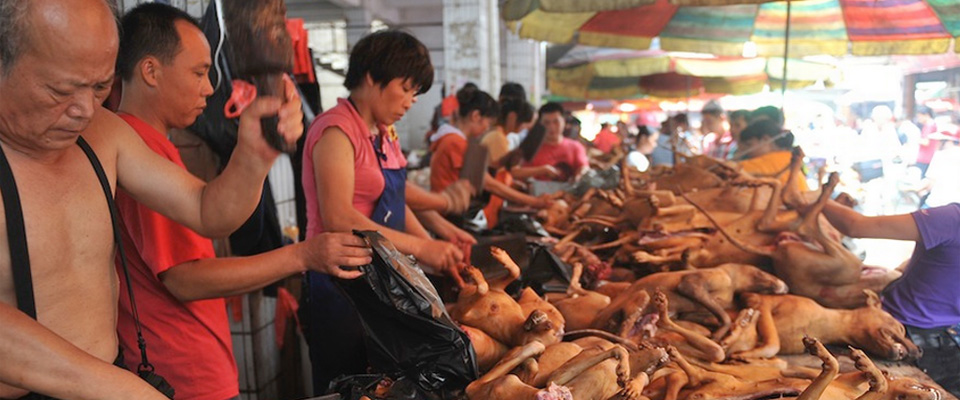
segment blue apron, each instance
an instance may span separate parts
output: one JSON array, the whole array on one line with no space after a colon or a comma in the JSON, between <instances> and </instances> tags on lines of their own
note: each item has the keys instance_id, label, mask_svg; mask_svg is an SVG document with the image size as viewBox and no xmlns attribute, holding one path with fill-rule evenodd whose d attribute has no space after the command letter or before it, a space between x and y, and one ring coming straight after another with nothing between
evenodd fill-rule
<instances>
[{"instance_id":1,"label":"blue apron","mask_svg":"<svg viewBox=\"0 0 960 400\"><path fill-rule=\"evenodd\" d=\"M301 315L308 344L313 373L315 395L326 394L330 381L340 376L366 373L367 361L365 352L363 328L352 304L336 286L329 275L311 271L307 273L306 288ZM399 231L405 231L405 194L406 172L405 168L387 169L383 167L383 162L387 160L387 155L382 151L381 134L371 139L384 179L384 188L372 214L371 219L378 224Z\"/></svg>"}]
</instances>

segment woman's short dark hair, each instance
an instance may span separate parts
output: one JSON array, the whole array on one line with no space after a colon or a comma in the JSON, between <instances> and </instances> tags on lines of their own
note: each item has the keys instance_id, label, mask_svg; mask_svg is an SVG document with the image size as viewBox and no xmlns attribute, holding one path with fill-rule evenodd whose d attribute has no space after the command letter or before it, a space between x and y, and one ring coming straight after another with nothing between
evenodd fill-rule
<instances>
[{"instance_id":1,"label":"woman's short dark hair","mask_svg":"<svg viewBox=\"0 0 960 400\"><path fill-rule=\"evenodd\" d=\"M765 118L750 123L741 133L740 140L743 142L754 139L761 139L767 137L774 138L774 144L778 147L784 149L793 148L794 136L791 132L784 132L779 124L775 121Z\"/></svg>"},{"instance_id":2,"label":"woman's short dark hair","mask_svg":"<svg viewBox=\"0 0 960 400\"><path fill-rule=\"evenodd\" d=\"M525 100L507 97L509 98L502 98L500 102L500 114L497 122L501 125L505 124L510 113L516 114L517 123L524 123L532 121L533 115L533 107L527 102Z\"/></svg>"},{"instance_id":3,"label":"woman's short dark hair","mask_svg":"<svg viewBox=\"0 0 960 400\"><path fill-rule=\"evenodd\" d=\"M783 114L779 108L772 106L763 106L751 112L747 122L752 122L764 119L768 119L775 122L781 128L784 124L784 118Z\"/></svg>"},{"instance_id":4,"label":"woman's short dark hair","mask_svg":"<svg viewBox=\"0 0 960 400\"><path fill-rule=\"evenodd\" d=\"M133 78L137 64L145 57L150 56L155 57L165 64L171 63L181 49L181 40L176 28L176 21L181 20L201 29L197 21L184 11L175 7L161 3L145 3L136 7L124 15L121 20L121 35L117 60L117 72L122 80L127 81Z\"/></svg>"},{"instance_id":5,"label":"woman's short dark hair","mask_svg":"<svg viewBox=\"0 0 960 400\"><path fill-rule=\"evenodd\" d=\"M428 49L417 39L408 33L395 30L385 30L372 33L362 38L354 47L351 52L344 85L349 91L359 87L365 76L369 74L375 84L379 84L383 88L395 79L410 79L418 89L418 94L426 93L431 87L435 76Z\"/></svg>"},{"instance_id":6,"label":"woman's short dark hair","mask_svg":"<svg viewBox=\"0 0 960 400\"><path fill-rule=\"evenodd\" d=\"M456 97L459 105L458 109L458 113L461 117L465 117L475 110L479 112L481 116L491 118L498 117L500 110L498 103L487 93L478 89L475 85L471 86L465 86L457 92Z\"/></svg>"}]
</instances>

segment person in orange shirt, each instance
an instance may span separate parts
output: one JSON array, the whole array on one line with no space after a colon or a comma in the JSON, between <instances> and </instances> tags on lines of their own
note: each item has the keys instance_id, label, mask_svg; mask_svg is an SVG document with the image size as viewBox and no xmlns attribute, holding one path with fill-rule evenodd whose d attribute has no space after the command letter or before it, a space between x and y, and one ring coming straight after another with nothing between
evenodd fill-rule
<instances>
[{"instance_id":1,"label":"person in orange shirt","mask_svg":"<svg viewBox=\"0 0 960 400\"><path fill-rule=\"evenodd\" d=\"M782 130L778 122L768 119L762 119L750 124L740 135L740 148L745 159L738 163L743 171L759 177L770 177L777 178L783 185L787 183L794 139L792 132ZM799 190L804 191L810 190L805 179L796 180Z\"/></svg>"},{"instance_id":2,"label":"person in orange shirt","mask_svg":"<svg viewBox=\"0 0 960 400\"><path fill-rule=\"evenodd\" d=\"M475 138L488 132L499 112L499 106L489 94L473 87L467 86L456 92L459 105L454 123L442 125L434 136L431 145L432 156L430 177L431 191L441 192L459 179L469 139ZM506 200L535 208L543 208L549 205L547 199L530 196L511 188L487 175L483 184L483 189Z\"/></svg>"}]
</instances>

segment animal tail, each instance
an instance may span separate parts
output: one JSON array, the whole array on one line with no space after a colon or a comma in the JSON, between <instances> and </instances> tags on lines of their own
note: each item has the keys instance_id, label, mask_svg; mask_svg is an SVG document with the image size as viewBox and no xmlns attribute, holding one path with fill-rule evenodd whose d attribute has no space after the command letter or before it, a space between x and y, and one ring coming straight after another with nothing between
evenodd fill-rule
<instances>
[{"instance_id":1,"label":"animal tail","mask_svg":"<svg viewBox=\"0 0 960 400\"><path fill-rule=\"evenodd\" d=\"M743 242L733 236L716 221L711 214L698 204L691 200L685 193L679 194L688 202L704 215L717 229L721 234L725 237L737 248L745 252L757 255L766 256L771 256L771 252L764 250Z\"/></svg>"}]
</instances>

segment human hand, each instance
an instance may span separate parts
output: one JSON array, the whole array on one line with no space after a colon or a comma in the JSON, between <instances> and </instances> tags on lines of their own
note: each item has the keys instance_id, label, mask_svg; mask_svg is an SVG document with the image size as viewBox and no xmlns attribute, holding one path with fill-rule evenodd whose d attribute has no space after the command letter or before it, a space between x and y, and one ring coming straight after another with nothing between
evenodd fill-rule
<instances>
[{"instance_id":1,"label":"human hand","mask_svg":"<svg viewBox=\"0 0 960 400\"><path fill-rule=\"evenodd\" d=\"M322 233L296 245L300 251L300 256L309 270L323 273L343 279L356 279L364 274L358 270L348 269L343 268L357 267L372 263L372 251L362 238L348 233Z\"/></svg>"},{"instance_id":2,"label":"human hand","mask_svg":"<svg viewBox=\"0 0 960 400\"><path fill-rule=\"evenodd\" d=\"M446 208L442 212L447 215L464 213L469 207L472 194L477 190L466 180L461 179L446 187L440 194L446 200L447 204Z\"/></svg>"},{"instance_id":3,"label":"human hand","mask_svg":"<svg viewBox=\"0 0 960 400\"><path fill-rule=\"evenodd\" d=\"M436 234L445 240L458 245L466 245L471 246L477 243L476 239L469 233L451 224L450 228L442 232L436 232Z\"/></svg>"},{"instance_id":4,"label":"human hand","mask_svg":"<svg viewBox=\"0 0 960 400\"><path fill-rule=\"evenodd\" d=\"M544 178L546 178L550 180L554 180L558 179L562 177L562 175L558 169L551 165L544 165L539 167L538 166L539 171L538 176Z\"/></svg>"},{"instance_id":5,"label":"human hand","mask_svg":"<svg viewBox=\"0 0 960 400\"><path fill-rule=\"evenodd\" d=\"M295 144L303 132L303 116L301 100L292 81L284 74L284 92L282 97L272 96L266 96L258 97L250 106L246 108L241 116L238 131L238 149L245 150L253 154L262 161L271 165L280 152L267 143L261 128L261 119L274 116L278 118L277 132L288 145Z\"/></svg>"},{"instance_id":6,"label":"human hand","mask_svg":"<svg viewBox=\"0 0 960 400\"><path fill-rule=\"evenodd\" d=\"M551 207L555 201L554 195L550 194L542 194L536 198L536 203L532 205L534 208L541 209L546 209Z\"/></svg>"},{"instance_id":7,"label":"human hand","mask_svg":"<svg viewBox=\"0 0 960 400\"><path fill-rule=\"evenodd\" d=\"M438 273L450 273L457 270L459 266L463 263L465 257L463 252L458 245L449 242L437 240L427 240L415 255L419 262Z\"/></svg>"}]
</instances>

